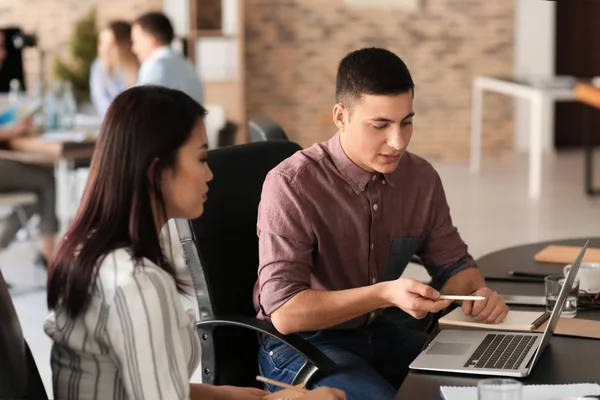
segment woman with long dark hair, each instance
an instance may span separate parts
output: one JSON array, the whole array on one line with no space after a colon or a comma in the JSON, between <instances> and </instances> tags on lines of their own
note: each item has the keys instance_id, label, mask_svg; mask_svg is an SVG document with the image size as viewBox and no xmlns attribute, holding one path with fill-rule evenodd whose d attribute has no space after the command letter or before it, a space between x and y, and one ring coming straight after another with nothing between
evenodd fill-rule
<instances>
[{"instance_id":1,"label":"woman with long dark hair","mask_svg":"<svg viewBox=\"0 0 600 400\"><path fill-rule=\"evenodd\" d=\"M184 309L179 295L186 287L165 255L160 238L160 230L170 218L194 219L202 214L212 174L207 163L207 141L203 119L207 111L183 92L155 86L140 86L126 90L115 99L105 117L91 166L89 178L78 213L60 245L49 269L47 298L48 306L53 311L45 323L45 330L54 342L51 354L55 398L66 399L107 398L124 399L261 399L267 394L259 389L192 384L188 382L199 362L200 346L195 327L195 312ZM344 399L340 392L325 388L310 392L306 399Z\"/></svg>"}]
</instances>

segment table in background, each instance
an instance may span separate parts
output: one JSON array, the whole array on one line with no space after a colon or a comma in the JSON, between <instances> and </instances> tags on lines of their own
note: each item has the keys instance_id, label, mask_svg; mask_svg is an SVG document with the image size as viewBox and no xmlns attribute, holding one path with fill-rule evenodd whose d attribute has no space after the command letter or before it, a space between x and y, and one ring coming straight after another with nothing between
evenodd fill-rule
<instances>
[{"instance_id":1,"label":"table in background","mask_svg":"<svg viewBox=\"0 0 600 400\"><path fill-rule=\"evenodd\" d=\"M530 376L522 379L524 384L548 384L600 382L600 373L595 366L600 358L600 340L559 336L553 336L550 344L545 350ZM534 261L534 255L550 244L574 246L583 246L587 238L577 239L549 241L508 248L492 253L476 261L486 277L506 277L508 271L513 270L545 273L549 274L562 273L563 264L538 263ZM475 386L484 376L411 371L398 392L396 399L440 400L441 396L439 390L439 386ZM528 295L544 295L544 283L504 282L489 280L488 286L501 294ZM577 318L600 320L600 310L578 310ZM511 309L540 311L540 307L511 306ZM600 238L592 238L588 247L600 247Z\"/></svg>"},{"instance_id":2,"label":"table in background","mask_svg":"<svg viewBox=\"0 0 600 400\"><path fill-rule=\"evenodd\" d=\"M96 141L92 135L83 140L69 141L64 138L53 140L47 137L38 137L32 136L15 138L9 141L10 151L4 151L0 153L0 157L12 159L28 163L37 164L53 165L55 170L56 188L56 209L60 232L64 233L77 208L78 201L76 193L76 183L74 171L74 165L77 160L89 160L92 156Z\"/></svg>"},{"instance_id":3,"label":"table in background","mask_svg":"<svg viewBox=\"0 0 600 400\"><path fill-rule=\"evenodd\" d=\"M524 81L508 78L499 78L476 76L473 81L472 108L470 170L477 174L481 168L483 96L485 90L527 100L529 103L530 126L529 139L529 196L533 199L539 198L541 190L542 172L542 154L544 146L544 132L549 133L550 127L549 112L556 101L575 101L575 91L573 87L569 88L534 86L530 83Z\"/></svg>"}]
</instances>

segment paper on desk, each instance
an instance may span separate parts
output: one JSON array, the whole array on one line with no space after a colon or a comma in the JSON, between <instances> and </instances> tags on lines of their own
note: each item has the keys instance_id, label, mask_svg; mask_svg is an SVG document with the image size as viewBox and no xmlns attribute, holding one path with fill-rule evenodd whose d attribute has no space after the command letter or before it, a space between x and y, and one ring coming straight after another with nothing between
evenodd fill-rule
<instances>
[{"instance_id":1,"label":"paper on desk","mask_svg":"<svg viewBox=\"0 0 600 400\"><path fill-rule=\"evenodd\" d=\"M547 385L523 385L522 398L528 400L550 400L568 396L600 395L600 384L585 383L583 384ZM440 392L444 400L478 400L478 395L477 387L441 386Z\"/></svg>"}]
</instances>

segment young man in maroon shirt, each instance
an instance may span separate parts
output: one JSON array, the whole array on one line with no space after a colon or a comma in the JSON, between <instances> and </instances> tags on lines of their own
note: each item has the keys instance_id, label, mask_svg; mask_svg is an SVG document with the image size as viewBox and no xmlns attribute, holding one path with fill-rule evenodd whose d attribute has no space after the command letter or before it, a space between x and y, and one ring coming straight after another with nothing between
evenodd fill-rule
<instances>
[{"instance_id":1,"label":"young man in maroon shirt","mask_svg":"<svg viewBox=\"0 0 600 400\"><path fill-rule=\"evenodd\" d=\"M440 178L428 162L406 150L413 133L413 111L414 84L407 67L399 57L384 49L368 48L349 53L339 64L333 119L339 131L329 140L295 154L270 172L264 184L258 219L260 262L254 299L258 317L270 321L283 334L298 333L322 350L341 367L337 372L318 378L315 384L343 389L349 399L392 399L406 374L408 365L419 353L426 337L424 333L410 330L386 318L381 312L388 307L398 307L416 318L445 309L450 302L438 300L440 293L484 296L488 300L462 303L463 312L481 321L498 324L507 316L508 309L502 298L489 288L453 224ZM259 365L263 374L279 381L290 382L306 360L278 341L262 337L260 346ZM413 254L418 255L432 278L431 286L400 276Z\"/></svg>"}]
</instances>

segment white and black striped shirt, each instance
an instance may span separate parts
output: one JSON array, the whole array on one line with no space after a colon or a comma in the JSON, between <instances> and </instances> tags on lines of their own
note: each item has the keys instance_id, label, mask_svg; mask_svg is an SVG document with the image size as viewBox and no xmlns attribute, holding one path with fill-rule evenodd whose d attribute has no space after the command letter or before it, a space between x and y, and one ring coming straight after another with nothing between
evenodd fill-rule
<instances>
[{"instance_id":1,"label":"white and black striped shirt","mask_svg":"<svg viewBox=\"0 0 600 400\"><path fill-rule=\"evenodd\" d=\"M200 356L200 345L195 326L195 314L193 310L185 310L172 277L148 260L135 265L128 252L123 249L114 252L105 257L99 268L97 285L87 310L75 319L69 318L66 313L58 309L47 318L44 329L53 341L51 356L54 394L55 399L190 399L190 377L197 367Z\"/></svg>"}]
</instances>

